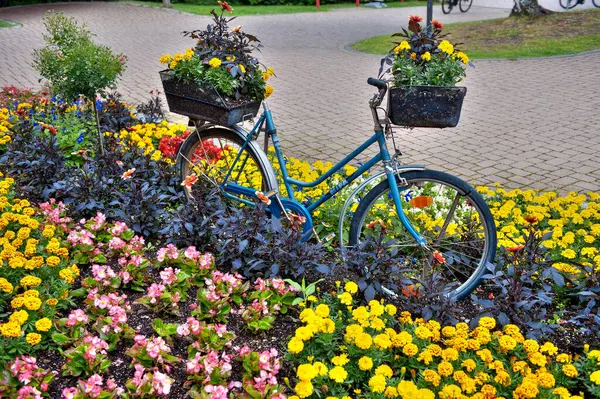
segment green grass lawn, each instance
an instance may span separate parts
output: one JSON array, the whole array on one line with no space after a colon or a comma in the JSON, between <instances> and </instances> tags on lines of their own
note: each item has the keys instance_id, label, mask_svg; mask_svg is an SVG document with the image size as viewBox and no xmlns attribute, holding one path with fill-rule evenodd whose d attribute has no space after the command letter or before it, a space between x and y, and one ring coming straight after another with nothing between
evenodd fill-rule
<instances>
[{"instance_id":1,"label":"green grass lawn","mask_svg":"<svg viewBox=\"0 0 600 399\"><path fill-rule=\"evenodd\" d=\"M14 24L0 19L0 28L6 28L14 26Z\"/></svg>"},{"instance_id":2,"label":"green grass lawn","mask_svg":"<svg viewBox=\"0 0 600 399\"><path fill-rule=\"evenodd\" d=\"M600 9L589 9L573 11L565 13L555 13L548 16L531 20L527 18L508 18L473 22L449 24L443 28L449 35L450 42L463 43L459 47L463 50L473 59L498 58L515 58L547 56L573 54L596 49L600 49ZM354 44L350 47L358 51L376 54L387 54L398 40L386 35L371 38Z\"/></svg>"},{"instance_id":3,"label":"green grass lawn","mask_svg":"<svg viewBox=\"0 0 600 399\"><path fill-rule=\"evenodd\" d=\"M332 4L322 5L319 10L313 5L309 6L297 5L271 5L267 6L263 5L256 6L246 5L232 5L234 11L233 16L252 15L282 14L311 12L323 12L335 9L348 8L356 7L354 3L343 3L341 4ZM218 9L219 7L215 0L215 5L201 5L181 3L173 4L174 9L192 14L203 15L208 15L212 9ZM401 2L397 0L386 4L390 7L395 8L399 7L420 6L426 6L426 1L409 1ZM139 1L125 1L128 3L139 5L143 5L155 7L162 7L162 3Z\"/></svg>"}]
</instances>

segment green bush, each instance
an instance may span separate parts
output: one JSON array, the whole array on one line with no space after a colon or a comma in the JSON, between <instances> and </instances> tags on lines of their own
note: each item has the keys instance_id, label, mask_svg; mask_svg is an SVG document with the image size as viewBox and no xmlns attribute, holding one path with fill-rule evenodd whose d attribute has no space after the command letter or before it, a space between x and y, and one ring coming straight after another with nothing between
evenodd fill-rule
<instances>
[{"instance_id":1,"label":"green bush","mask_svg":"<svg viewBox=\"0 0 600 399\"><path fill-rule=\"evenodd\" d=\"M79 25L75 19L65 16L61 13L48 13L43 21L48 33L44 35L45 47L34 51L34 67L51 85L53 92L66 100L70 100L81 95L92 99L103 90L109 87L114 87L117 79L125 69L125 57L121 54L114 54L109 47L96 44L92 41L93 34L86 28L85 24Z\"/></svg>"}]
</instances>

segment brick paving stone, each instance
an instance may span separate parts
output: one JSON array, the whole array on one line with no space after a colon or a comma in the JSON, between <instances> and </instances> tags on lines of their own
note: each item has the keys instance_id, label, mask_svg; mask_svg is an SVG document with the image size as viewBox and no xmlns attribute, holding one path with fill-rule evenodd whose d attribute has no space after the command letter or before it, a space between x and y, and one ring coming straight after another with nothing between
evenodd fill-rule
<instances>
[{"instance_id":1,"label":"brick paving stone","mask_svg":"<svg viewBox=\"0 0 600 399\"><path fill-rule=\"evenodd\" d=\"M498 181L510 187L590 191L600 191L600 170L596 157L600 150L600 138L598 134L600 101L597 84L600 80L600 52L590 52L576 56L532 59L476 61L476 68L470 68L465 83L468 90L459 127L451 129L397 129L396 137L406 163L421 162L432 168L455 173L475 184L489 184ZM244 16L235 21L244 25L245 30L258 36L264 45L261 59L266 65L274 67L277 75L273 82L276 92L269 101L288 156L305 157L309 160L338 160L372 134L372 122L367 104L375 89L366 84L366 78L377 74L380 57L348 51L347 45L371 36L396 32L406 21L409 14L425 14L425 7L380 10L346 9L325 13L258 16ZM183 37L179 31L204 27L210 18L168 10L115 3L71 3L0 9L0 18L21 22L22 28L0 29L0 84L11 84L39 88L38 77L31 67L31 50L43 46L41 19L48 8L61 11L87 23L99 41L128 56L128 68L118 88L130 102L142 102L148 97L148 91L160 87L158 58L163 54L182 50L190 45L190 40ZM443 23L508 16L512 0L484 0L485 7L473 6L468 13L442 15L438 7L433 11ZM372 155L375 149L369 149L360 160Z\"/></svg>"}]
</instances>

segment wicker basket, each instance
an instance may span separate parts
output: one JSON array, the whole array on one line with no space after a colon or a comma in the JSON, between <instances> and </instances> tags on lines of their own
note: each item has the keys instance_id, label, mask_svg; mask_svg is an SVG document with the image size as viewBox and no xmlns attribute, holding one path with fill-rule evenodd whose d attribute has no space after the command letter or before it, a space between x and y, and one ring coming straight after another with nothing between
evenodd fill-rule
<instances>
[{"instance_id":1,"label":"wicker basket","mask_svg":"<svg viewBox=\"0 0 600 399\"><path fill-rule=\"evenodd\" d=\"M417 86L401 86L399 87L391 88L388 97L388 117L393 124L401 126L416 127L427 127L436 128L455 127L459 122L463 100L466 93L466 87Z\"/></svg>"},{"instance_id":2,"label":"wicker basket","mask_svg":"<svg viewBox=\"0 0 600 399\"><path fill-rule=\"evenodd\" d=\"M261 101L236 101L232 103L224 99L212 86L208 87L202 87L196 84L183 82L175 77L172 71L165 70L160 72L161 79L169 108L171 112L187 116L191 118L215 123L226 126L234 125L248 119L255 117L260 108Z\"/></svg>"}]
</instances>

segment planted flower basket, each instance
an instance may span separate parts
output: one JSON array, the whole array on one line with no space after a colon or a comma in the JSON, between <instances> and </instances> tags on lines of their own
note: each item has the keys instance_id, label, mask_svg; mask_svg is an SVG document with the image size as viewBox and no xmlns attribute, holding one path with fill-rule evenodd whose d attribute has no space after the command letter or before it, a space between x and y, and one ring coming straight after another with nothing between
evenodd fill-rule
<instances>
[{"instance_id":1,"label":"planted flower basket","mask_svg":"<svg viewBox=\"0 0 600 399\"><path fill-rule=\"evenodd\" d=\"M416 86L403 86L391 88L388 97L388 117L393 124L402 126L436 128L455 127L459 121L464 97L466 93L466 87L426 86Z\"/></svg>"},{"instance_id":2,"label":"planted flower basket","mask_svg":"<svg viewBox=\"0 0 600 399\"><path fill-rule=\"evenodd\" d=\"M177 78L171 70L165 70L160 72L161 79L169 108L171 112L184 115L192 118L207 121L226 126L231 126L256 116L260 108L261 102L249 100L226 100L211 86L204 87L194 83L185 82Z\"/></svg>"}]
</instances>

